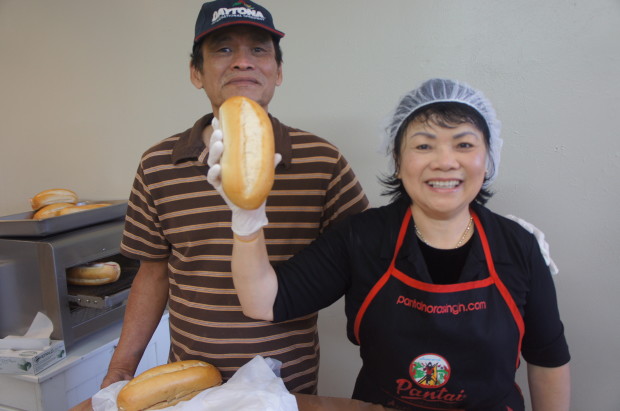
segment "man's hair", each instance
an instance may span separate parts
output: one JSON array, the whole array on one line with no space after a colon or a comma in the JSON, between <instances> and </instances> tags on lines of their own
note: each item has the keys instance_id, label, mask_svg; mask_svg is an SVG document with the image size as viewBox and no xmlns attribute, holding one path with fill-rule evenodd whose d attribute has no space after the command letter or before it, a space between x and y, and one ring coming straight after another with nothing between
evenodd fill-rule
<instances>
[{"instance_id":1,"label":"man's hair","mask_svg":"<svg viewBox=\"0 0 620 411\"><path fill-rule=\"evenodd\" d=\"M192 51L191 56L190 64L194 67L201 71L204 62L204 58L202 50L202 46L204 42L209 36L207 35L198 42L194 43ZM280 38L276 36L271 36L273 42L275 53L275 59L278 66L282 65L283 59L283 54L280 45Z\"/></svg>"},{"instance_id":2,"label":"man's hair","mask_svg":"<svg viewBox=\"0 0 620 411\"><path fill-rule=\"evenodd\" d=\"M392 158L394 165L394 172L390 175L379 178L380 182L385 188L381 195L392 196L392 202L407 198L409 202L413 201L408 195L402 182L397 176L400 170L401 158L401 146L405 131L410 123L415 120L420 121L427 124L432 122L442 127L452 128L465 123L471 123L483 133L485 145L488 151L490 143L490 134L488 125L480 113L468 105L456 102L440 102L430 104L419 109L410 114L408 118L403 122L396 134L395 140L392 149ZM494 194L487 189L481 188L474 201L484 205L491 197ZM487 178L485 175L485 182Z\"/></svg>"}]
</instances>

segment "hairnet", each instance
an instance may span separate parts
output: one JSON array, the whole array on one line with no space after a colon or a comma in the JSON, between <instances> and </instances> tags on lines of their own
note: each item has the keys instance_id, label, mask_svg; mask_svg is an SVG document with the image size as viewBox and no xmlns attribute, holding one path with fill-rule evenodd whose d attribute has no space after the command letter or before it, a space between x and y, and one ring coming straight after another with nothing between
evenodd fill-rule
<instances>
[{"instance_id":1,"label":"hairnet","mask_svg":"<svg viewBox=\"0 0 620 411\"><path fill-rule=\"evenodd\" d=\"M389 154L392 150L397 133L405 121L417 110L427 105L439 102L455 102L464 104L476 110L483 118L488 126L490 137L487 161L487 173L483 187L487 188L496 178L499 168L501 147L503 142L500 136L501 123L496 117L496 113L489 100L479 91L462 82L446 79L431 79L424 82L417 88L406 94L400 101L389 121L386 131L384 146Z\"/></svg>"}]
</instances>

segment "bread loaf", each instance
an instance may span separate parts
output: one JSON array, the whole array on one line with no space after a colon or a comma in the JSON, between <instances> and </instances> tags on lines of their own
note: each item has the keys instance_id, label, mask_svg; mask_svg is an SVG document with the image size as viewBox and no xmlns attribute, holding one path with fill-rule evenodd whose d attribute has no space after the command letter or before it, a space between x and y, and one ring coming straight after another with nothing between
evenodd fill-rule
<instances>
[{"instance_id":1,"label":"bread loaf","mask_svg":"<svg viewBox=\"0 0 620 411\"><path fill-rule=\"evenodd\" d=\"M60 211L61 210L68 207L74 206L74 203L56 203L45 206L41 208L33 214L33 219L43 219L57 216Z\"/></svg>"},{"instance_id":2,"label":"bread loaf","mask_svg":"<svg viewBox=\"0 0 620 411\"><path fill-rule=\"evenodd\" d=\"M219 370L210 364L195 359L170 363L152 368L135 377L120 390L117 399L117 404L120 411L154 410L172 406L181 401L190 399L203 390L221 384L222 380Z\"/></svg>"},{"instance_id":3,"label":"bread loaf","mask_svg":"<svg viewBox=\"0 0 620 411\"><path fill-rule=\"evenodd\" d=\"M71 190L65 189L48 189L50 190L45 190L37 194L30 200L32 209L37 210L47 205L58 203L69 203L76 204L78 200L77 194Z\"/></svg>"},{"instance_id":4,"label":"bread loaf","mask_svg":"<svg viewBox=\"0 0 620 411\"><path fill-rule=\"evenodd\" d=\"M274 180L274 137L271 122L265 110L257 103L245 97L238 96L227 99L221 106L219 110L219 120L224 136L224 149L221 160L221 169L222 187L227 197L236 205L244 209L256 209L264 202L272 188Z\"/></svg>"},{"instance_id":5,"label":"bread loaf","mask_svg":"<svg viewBox=\"0 0 620 411\"><path fill-rule=\"evenodd\" d=\"M121 271L120 265L118 263L111 261L112 262L93 263L69 268L66 273L67 283L74 285L88 286L105 284L117 281L120 277Z\"/></svg>"}]
</instances>

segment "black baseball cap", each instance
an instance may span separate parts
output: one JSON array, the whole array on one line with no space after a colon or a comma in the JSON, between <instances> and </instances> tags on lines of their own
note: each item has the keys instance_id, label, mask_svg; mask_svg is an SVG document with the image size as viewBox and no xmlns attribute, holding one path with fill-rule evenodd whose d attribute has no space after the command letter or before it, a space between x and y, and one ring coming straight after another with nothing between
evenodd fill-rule
<instances>
[{"instance_id":1,"label":"black baseball cap","mask_svg":"<svg viewBox=\"0 0 620 411\"><path fill-rule=\"evenodd\" d=\"M285 34L274 27L272 16L267 9L250 0L215 0L217 1L205 2L202 6L196 22L194 43L198 42L206 35L217 29L240 24L252 25L268 31L279 38L283 38Z\"/></svg>"}]
</instances>

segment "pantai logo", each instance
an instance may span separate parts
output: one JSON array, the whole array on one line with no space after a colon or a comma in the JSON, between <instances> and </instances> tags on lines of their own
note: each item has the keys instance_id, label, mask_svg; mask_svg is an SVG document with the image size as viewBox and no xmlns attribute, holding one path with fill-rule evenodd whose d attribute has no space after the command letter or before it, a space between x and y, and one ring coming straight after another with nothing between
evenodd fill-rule
<instances>
[{"instance_id":1,"label":"pantai logo","mask_svg":"<svg viewBox=\"0 0 620 411\"><path fill-rule=\"evenodd\" d=\"M395 398L405 403L414 405L431 403L448 405L448 408L459 408L468 396L464 389L454 388L450 388L446 385L450 379L451 373L451 369L449 364L446 359L439 355L430 353L419 356L412 361L409 366L409 378L399 378L395 380ZM444 409L442 406L436 409Z\"/></svg>"},{"instance_id":2,"label":"pantai logo","mask_svg":"<svg viewBox=\"0 0 620 411\"><path fill-rule=\"evenodd\" d=\"M439 388L446 384L450 378L450 366L446 359L436 354L424 354L414 359L411 363L409 369L411 379L419 386L425 388Z\"/></svg>"}]
</instances>

